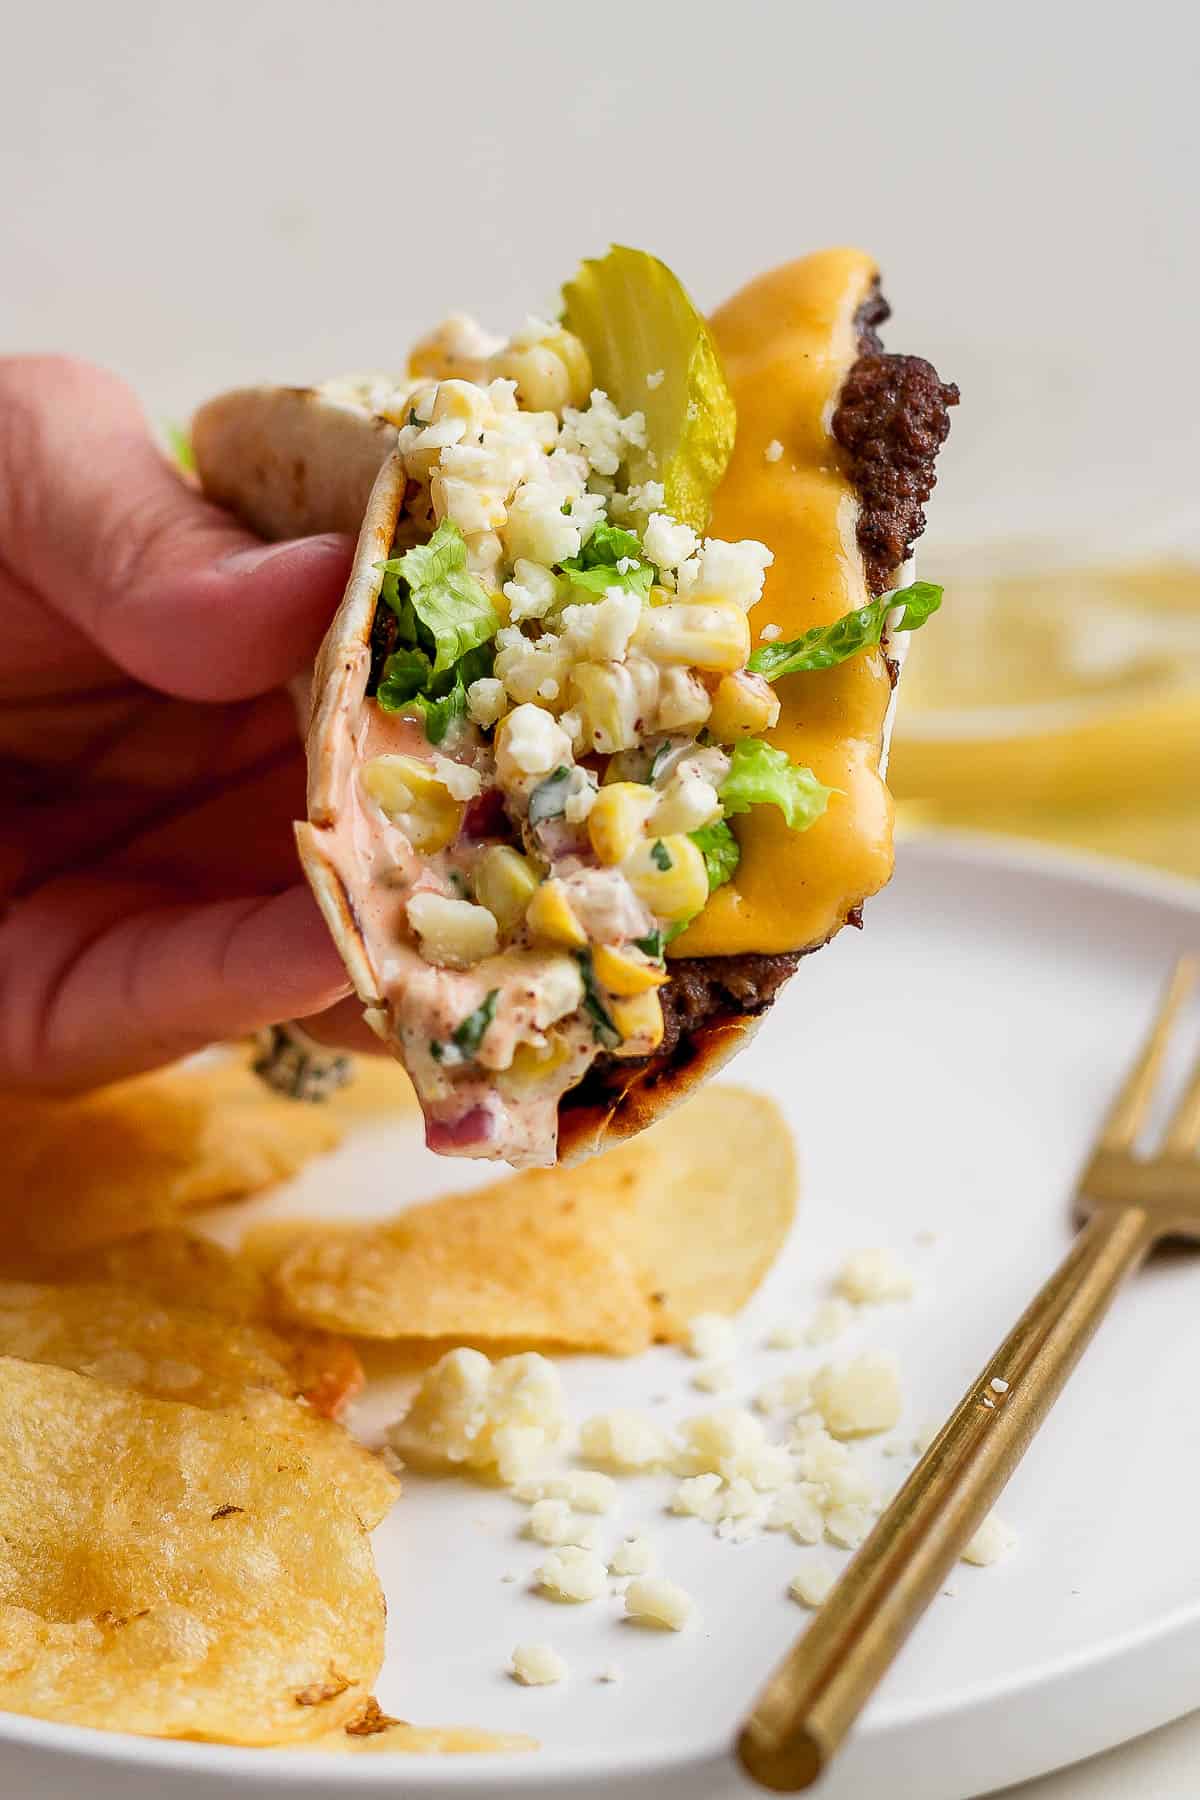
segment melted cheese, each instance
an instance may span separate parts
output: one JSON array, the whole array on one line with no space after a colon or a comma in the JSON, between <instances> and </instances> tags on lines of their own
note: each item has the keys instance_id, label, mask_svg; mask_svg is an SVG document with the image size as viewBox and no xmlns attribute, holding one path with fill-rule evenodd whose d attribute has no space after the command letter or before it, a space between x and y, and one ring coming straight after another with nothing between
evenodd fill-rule
<instances>
[{"instance_id":1,"label":"melted cheese","mask_svg":"<svg viewBox=\"0 0 1200 1800\"><path fill-rule=\"evenodd\" d=\"M775 556L762 599L750 616L754 641L765 624L778 624L787 640L865 604L870 597L856 540L858 504L830 430L838 393L858 351L854 317L876 277L873 261L855 250L835 250L808 256L757 279L727 303L711 320L739 417L735 450L714 505L711 534L724 539L755 538L770 546ZM824 817L805 833L790 831L776 808L764 805L733 821L743 855L735 881L716 892L694 925L672 947L673 956L793 951L820 944L843 925L850 910L888 882L893 866L892 805L878 766L891 687L881 653L871 650L831 670L785 678L777 686L783 712L769 739L835 789ZM785 446L782 458L768 462L764 452L773 439Z\"/></svg>"}]
</instances>

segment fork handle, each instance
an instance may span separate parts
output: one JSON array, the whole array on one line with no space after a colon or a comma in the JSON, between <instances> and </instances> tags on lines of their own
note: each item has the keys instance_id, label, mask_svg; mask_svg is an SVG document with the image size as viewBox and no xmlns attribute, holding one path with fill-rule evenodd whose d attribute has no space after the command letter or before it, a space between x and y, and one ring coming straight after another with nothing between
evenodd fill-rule
<instances>
[{"instance_id":1,"label":"fork handle","mask_svg":"<svg viewBox=\"0 0 1200 1800\"><path fill-rule=\"evenodd\" d=\"M774 1672L741 1732L737 1748L743 1767L759 1784L778 1792L798 1792L815 1782L986 1515L1055 1401L1125 1278L1142 1263L1156 1236L1151 1220L1140 1207L1114 1207L1097 1211L919 1461L804 1634Z\"/></svg>"}]
</instances>

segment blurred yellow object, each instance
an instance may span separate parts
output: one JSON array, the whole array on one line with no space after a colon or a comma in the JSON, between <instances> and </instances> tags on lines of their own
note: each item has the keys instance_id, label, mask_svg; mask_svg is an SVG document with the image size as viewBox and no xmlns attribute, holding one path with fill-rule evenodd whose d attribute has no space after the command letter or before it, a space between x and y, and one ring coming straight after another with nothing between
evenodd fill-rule
<instances>
[{"instance_id":1,"label":"blurred yellow object","mask_svg":"<svg viewBox=\"0 0 1200 1800\"><path fill-rule=\"evenodd\" d=\"M999 553L981 551L963 560L963 571L932 569L948 590L943 610L910 647L889 775L904 828L965 827L1030 837L1137 860L1200 877L1200 562L1181 558L1075 566L1004 566Z\"/></svg>"}]
</instances>

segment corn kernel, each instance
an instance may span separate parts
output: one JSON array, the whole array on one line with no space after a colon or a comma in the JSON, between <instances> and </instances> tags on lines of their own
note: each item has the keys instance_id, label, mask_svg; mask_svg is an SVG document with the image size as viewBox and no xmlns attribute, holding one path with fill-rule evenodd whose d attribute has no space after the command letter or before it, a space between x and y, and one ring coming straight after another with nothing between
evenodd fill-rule
<instances>
[{"instance_id":1,"label":"corn kernel","mask_svg":"<svg viewBox=\"0 0 1200 1800\"><path fill-rule=\"evenodd\" d=\"M708 899L709 889L705 863L699 848L686 835L670 834L663 838L644 838L624 864L624 872L638 896L658 918L673 922L690 919L702 909Z\"/></svg>"},{"instance_id":2,"label":"corn kernel","mask_svg":"<svg viewBox=\"0 0 1200 1800\"><path fill-rule=\"evenodd\" d=\"M592 374L588 353L580 340L568 331L557 329L538 341L517 343L507 346L492 359L491 368L494 375L517 382L519 403L525 411L560 411L566 406L584 406L591 388Z\"/></svg>"},{"instance_id":3,"label":"corn kernel","mask_svg":"<svg viewBox=\"0 0 1200 1800\"><path fill-rule=\"evenodd\" d=\"M610 1015L625 1045L634 1040L638 1054L648 1053L657 1047L662 1040L664 1030L661 1004L657 993L651 990L635 996L615 999L610 1002Z\"/></svg>"},{"instance_id":4,"label":"corn kernel","mask_svg":"<svg viewBox=\"0 0 1200 1800\"><path fill-rule=\"evenodd\" d=\"M464 808L453 797L433 767L412 756L400 754L385 754L372 759L362 766L359 777L362 786L389 819L404 832L415 850L429 854L442 849L452 842L458 833Z\"/></svg>"},{"instance_id":5,"label":"corn kernel","mask_svg":"<svg viewBox=\"0 0 1200 1800\"><path fill-rule=\"evenodd\" d=\"M602 863L612 866L622 863L637 845L646 822L656 804L655 790L641 784L627 781L605 786L598 792L587 820L587 828L592 847Z\"/></svg>"},{"instance_id":6,"label":"corn kernel","mask_svg":"<svg viewBox=\"0 0 1200 1800\"><path fill-rule=\"evenodd\" d=\"M515 1049L510 1067L506 1073L508 1083L519 1090L537 1088L551 1074L572 1056L570 1041L564 1035L552 1034L542 1046L523 1042Z\"/></svg>"},{"instance_id":7,"label":"corn kernel","mask_svg":"<svg viewBox=\"0 0 1200 1800\"><path fill-rule=\"evenodd\" d=\"M469 426L477 433L495 424L495 414L487 392L469 381L450 379L439 383L434 393L432 413L432 421L436 423L449 419L460 421ZM419 417L430 416L418 412Z\"/></svg>"},{"instance_id":8,"label":"corn kernel","mask_svg":"<svg viewBox=\"0 0 1200 1800\"><path fill-rule=\"evenodd\" d=\"M676 603L644 610L634 634L634 644L655 663L729 672L743 667L750 653L750 632L747 617L731 603Z\"/></svg>"},{"instance_id":9,"label":"corn kernel","mask_svg":"<svg viewBox=\"0 0 1200 1800\"><path fill-rule=\"evenodd\" d=\"M716 742L729 743L743 737L754 736L776 725L780 712L780 702L769 682L759 675L742 670L722 677L715 690L708 722L710 731Z\"/></svg>"},{"instance_id":10,"label":"corn kernel","mask_svg":"<svg viewBox=\"0 0 1200 1800\"><path fill-rule=\"evenodd\" d=\"M639 722L643 716L638 688L627 664L582 662L575 666L570 677L572 697L581 720L583 737L588 750L609 753L633 747L639 740Z\"/></svg>"},{"instance_id":11,"label":"corn kernel","mask_svg":"<svg viewBox=\"0 0 1200 1800\"><path fill-rule=\"evenodd\" d=\"M662 669L656 723L658 730L669 732L685 730L694 731L706 723L711 709L711 698L702 680L688 669L679 666Z\"/></svg>"},{"instance_id":12,"label":"corn kernel","mask_svg":"<svg viewBox=\"0 0 1200 1800\"><path fill-rule=\"evenodd\" d=\"M611 995L623 998L636 996L663 985L669 979L666 971L626 950L619 950L600 944L593 950L593 968L597 979Z\"/></svg>"},{"instance_id":13,"label":"corn kernel","mask_svg":"<svg viewBox=\"0 0 1200 1800\"><path fill-rule=\"evenodd\" d=\"M553 878L542 883L533 895L526 910L526 921L535 938L572 948L584 948L588 942L587 937L570 904L564 885L560 880Z\"/></svg>"},{"instance_id":14,"label":"corn kernel","mask_svg":"<svg viewBox=\"0 0 1200 1800\"><path fill-rule=\"evenodd\" d=\"M539 884L538 875L528 859L509 846L493 845L486 849L480 857L474 871L476 896L479 902L492 913L503 931L510 932L517 926Z\"/></svg>"},{"instance_id":15,"label":"corn kernel","mask_svg":"<svg viewBox=\"0 0 1200 1800\"><path fill-rule=\"evenodd\" d=\"M495 918L483 907L428 891L420 891L407 902L406 913L409 925L418 936L421 955L426 961L442 966L465 968L492 954L497 949L497 928Z\"/></svg>"}]
</instances>

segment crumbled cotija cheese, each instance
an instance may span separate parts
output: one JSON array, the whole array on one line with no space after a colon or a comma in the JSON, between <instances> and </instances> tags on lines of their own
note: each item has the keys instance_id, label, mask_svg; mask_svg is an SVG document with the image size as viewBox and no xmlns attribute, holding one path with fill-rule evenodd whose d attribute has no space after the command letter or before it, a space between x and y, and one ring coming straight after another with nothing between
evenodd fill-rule
<instances>
[{"instance_id":1,"label":"crumbled cotija cheese","mask_svg":"<svg viewBox=\"0 0 1200 1800\"><path fill-rule=\"evenodd\" d=\"M727 1391L735 1384L735 1372L730 1364L715 1364L701 1368L692 1378L692 1386L700 1392L715 1393Z\"/></svg>"},{"instance_id":2,"label":"crumbled cotija cheese","mask_svg":"<svg viewBox=\"0 0 1200 1800\"><path fill-rule=\"evenodd\" d=\"M837 1578L837 1572L823 1561L814 1559L806 1562L789 1584L789 1594L804 1606L815 1609L820 1606L827 1597Z\"/></svg>"},{"instance_id":3,"label":"crumbled cotija cheese","mask_svg":"<svg viewBox=\"0 0 1200 1800\"><path fill-rule=\"evenodd\" d=\"M562 1499L582 1512L601 1514L609 1512L617 1501L617 1487L612 1477L597 1471L569 1471L564 1473L538 1477L520 1482L514 1490L515 1499L531 1505L542 1499Z\"/></svg>"},{"instance_id":4,"label":"crumbled cotija cheese","mask_svg":"<svg viewBox=\"0 0 1200 1800\"><path fill-rule=\"evenodd\" d=\"M614 1553L608 1565L610 1574L620 1577L644 1575L653 1568L655 1557L653 1547L644 1537L636 1536L624 1540Z\"/></svg>"},{"instance_id":5,"label":"crumbled cotija cheese","mask_svg":"<svg viewBox=\"0 0 1200 1800\"><path fill-rule=\"evenodd\" d=\"M629 1617L677 1631L681 1629L691 1614L693 1602L690 1595L676 1584L662 1577L648 1576L632 1580L625 1594L625 1610Z\"/></svg>"},{"instance_id":6,"label":"crumbled cotija cheese","mask_svg":"<svg viewBox=\"0 0 1200 1800\"><path fill-rule=\"evenodd\" d=\"M515 1679L524 1685L550 1685L563 1681L568 1673L568 1667L563 1658L547 1644L525 1644L516 1646L512 1653L512 1673Z\"/></svg>"},{"instance_id":7,"label":"crumbled cotija cheese","mask_svg":"<svg viewBox=\"0 0 1200 1800\"><path fill-rule=\"evenodd\" d=\"M853 1321L853 1309L845 1299L839 1296L823 1302L806 1329L805 1336L807 1342L814 1345L831 1341L842 1334Z\"/></svg>"},{"instance_id":8,"label":"crumbled cotija cheese","mask_svg":"<svg viewBox=\"0 0 1200 1800\"><path fill-rule=\"evenodd\" d=\"M607 1582L607 1568L601 1558L591 1551L576 1546L565 1545L551 1552L538 1570L536 1576L539 1586L556 1598L573 1602L586 1602L594 1599L604 1592Z\"/></svg>"},{"instance_id":9,"label":"crumbled cotija cheese","mask_svg":"<svg viewBox=\"0 0 1200 1800\"><path fill-rule=\"evenodd\" d=\"M811 1404L811 1374L807 1371L794 1371L767 1383L756 1394L754 1404L757 1410L769 1414L805 1411Z\"/></svg>"},{"instance_id":10,"label":"crumbled cotija cheese","mask_svg":"<svg viewBox=\"0 0 1200 1800\"><path fill-rule=\"evenodd\" d=\"M562 1500L546 1500L534 1503L525 1533L536 1541L552 1546L567 1545L593 1551L597 1540L597 1526L575 1516ZM542 1512L542 1508L553 1508L554 1512Z\"/></svg>"},{"instance_id":11,"label":"crumbled cotija cheese","mask_svg":"<svg viewBox=\"0 0 1200 1800\"><path fill-rule=\"evenodd\" d=\"M790 1349L798 1347L805 1341L805 1333L799 1325L793 1322L781 1322L772 1328L765 1341L768 1349Z\"/></svg>"},{"instance_id":12,"label":"crumbled cotija cheese","mask_svg":"<svg viewBox=\"0 0 1200 1800\"><path fill-rule=\"evenodd\" d=\"M669 1441L659 1425L644 1415L628 1409L615 1409L608 1413L596 1415L584 1422L580 1434L581 1455L587 1460L603 1462L623 1470L644 1470L662 1466L670 1457Z\"/></svg>"},{"instance_id":13,"label":"crumbled cotija cheese","mask_svg":"<svg viewBox=\"0 0 1200 1800\"><path fill-rule=\"evenodd\" d=\"M850 1302L861 1305L911 1298L914 1290L913 1278L908 1270L891 1250L884 1248L868 1248L854 1252L842 1266L835 1283L837 1291Z\"/></svg>"},{"instance_id":14,"label":"crumbled cotija cheese","mask_svg":"<svg viewBox=\"0 0 1200 1800\"><path fill-rule=\"evenodd\" d=\"M869 1434L892 1429L899 1419L902 1401L898 1369L894 1357L881 1353L865 1352L843 1366L826 1365L813 1377L812 1400L830 1432L838 1438Z\"/></svg>"},{"instance_id":15,"label":"crumbled cotija cheese","mask_svg":"<svg viewBox=\"0 0 1200 1800\"><path fill-rule=\"evenodd\" d=\"M866 1538L873 1522L873 1515L866 1506L851 1504L832 1508L825 1516L825 1532L831 1542L848 1549L856 1549Z\"/></svg>"},{"instance_id":16,"label":"crumbled cotija cheese","mask_svg":"<svg viewBox=\"0 0 1200 1800\"><path fill-rule=\"evenodd\" d=\"M699 1314L688 1322L686 1347L690 1355L704 1361L717 1360L730 1356L736 1348L736 1333L730 1320L722 1315L714 1313Z\"/></svg>"},{"instance_id":17,"label":"crumbled cotija cheese","mask_svg":"<svg viewBox=\"0 0 1200 1800\"><path fill-rule=\"evenodd\" d=\"M962 1553L962 1560L977 1566L988 1566L996 1562L1014 1546L1017 1540L1016 1533L993 1513L985 1519Z\"/></svg>"},{"instance_id":18,"label":"crumbled cotija cheese","mask_svg":"<svg viewBox=\"0 0 1200 1800\"><path fill-rule=\"evenodd\" d=\"M511 1482L528 1473L563 1436L568 1422L560 1375L553 1364L537 1353L526 1353L492 1362L480 1351L463 1348L446 1353L423 1377L408 1411L388 1430L387 1438L391 1448L419 1463L461 1465L477 1471L496 1470L502 1481Z\"/></svg>"},{"instance_id":19,"label":"crumbled cotija cheese","mask_svg":"<svg viewBox=\"0 0 1200 1800\"><path fill-rule=\"evenodd\" d=\"M722 1486L722 1479L719 1474L707 1473L687 1478L680 1482L670 1502L670 1512L684 1516L693 1516L711 1520L715 1516L716 1498Z\"/></svg>"},{"instance_id":20,"label":"crumbled cotija cheese","mask_svg":"<svg viewBox=\"0 0 1200 1800\"><path fill-rule=\"evenodd\" d=\"M817 1483L805 1481L790 1485L776 1492L771 1501L770 1509L764 1522L767 1530L788 1530L796 1541L807 1544L815 1544L820 1541L824 1528L822 1505L823 1490Z\"/></svg>"},{"instance_id":21,"label":"crumbled cotija cheese","mask_svg":"<svg viewBox=\"0 0 1200 1800\"><path fill-rule=\"evenodd\" d=\"M764 451L764 459L771 463L779 461L784 453L784 447L781 441L773 438L767 445Z\"/></svg>"}]
</instances>

